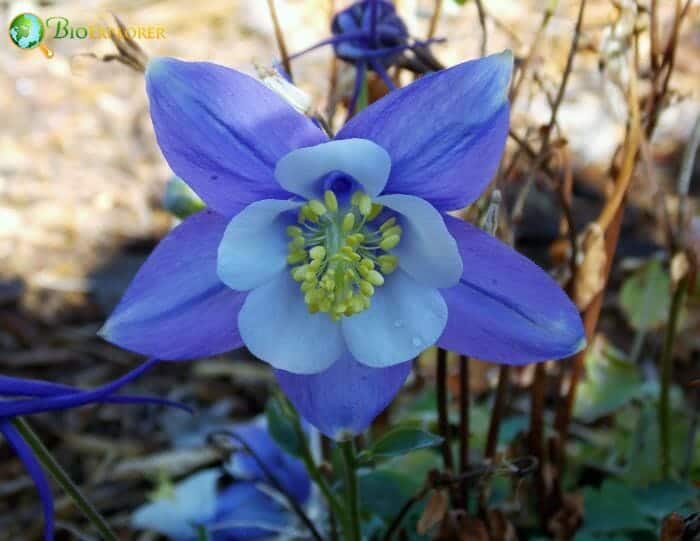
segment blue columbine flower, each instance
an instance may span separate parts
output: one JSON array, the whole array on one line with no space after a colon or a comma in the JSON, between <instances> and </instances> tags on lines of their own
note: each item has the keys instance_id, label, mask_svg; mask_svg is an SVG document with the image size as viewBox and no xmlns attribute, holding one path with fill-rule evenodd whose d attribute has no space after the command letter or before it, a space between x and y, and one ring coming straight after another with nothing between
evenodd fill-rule
<instances>
[{"instance_id":1,"label":"blue columbine flower","mask_svg":"<svg viewBox=\"0 0 700 541\"><path fill-rule=\"evenodd\" d=\"M86 391L74 387L37 380L0 376L0 431L23 463L34 482L41 500L45 519L44 535L47 541L54 539L53 500L48 482L41 466L30 448L12 423L14 417L52 411L68 409L94 403L153 403L183 408L179 404L156 398L140 396L114 396L115 392L152 367L158 361L150 360L115 381L91 391Z\"/></svg>"},{"instance_id":2,"label":"blue columbine flower","mask_svg":"<svg viewBox=\"0 0 700 541\"><path fill-rule=\"evenodd\" d=\"M387 71L390 66L400 64L419 73L425 73L432 69L438 69L442 67L432 56L428 49L429 44L442 39L417 40L410 37L406 25L397 13L393 2L386 0L359 0L335 15L331 25L332 37L322 41L292 56L294 58L325 45L332 45L337 57L355 66L356 71L355 84L348 108L351 115L354 113L364 80L368 70L376 72L391 91L396 88ZM404 53L409 50L413 52L413 58L406 58Z\"/></svg>"},{"instance_id":3,"label":"blue columbine flower","mask_svg":"<svg viewBox=\"0 0 700 541\"><path fill-rule=\"evenodd\" d=\"M167 536L174 541L196 541L198 527L204 527L213 541L244 541L267 538L288 528L291 521L290 511L284 505L285 500L277 493L259 464L258 460L263 462L268 473L274 476L286 493L302 505L309 500L311 489L310 480L302 463L284 452L273 440L264 427L254 424L236 427L233 431L257 454L257 459L247 452L242 450L233 454L224 471L217 469L205 470L192 475L175 485L171 494L165 494L160 498L137 509L132 517L132 524L135 528L154 530Z\"/></svg>"},{"instance_id":4,"label":"blue columbine flower","mask_svg":"<svg viewBox=\"0 0 700 541\"><path fill-rule=\"evenodd\" d=\"M243 346L274 367L280 385L305 418L330 437L363 431L398 391L409 372L411 360L431 344L498 363L520 364L568 356L583 346L584 334L578 311L555 282L536 265L477 228L445 213L471 204L486 187L497 168L508 131L509 107L506 94L512 67L512 54L505 52L433 73L386 96L356 115L331 141L316 125L254 79L218 65L161 58L150 62L146 76L151 114L159 144L172 169L200 195L209 208L185 220L162 241L141 269L101 332L107 340L140 353L175 360L208 356Z\"/></svg>"}]
</instances>

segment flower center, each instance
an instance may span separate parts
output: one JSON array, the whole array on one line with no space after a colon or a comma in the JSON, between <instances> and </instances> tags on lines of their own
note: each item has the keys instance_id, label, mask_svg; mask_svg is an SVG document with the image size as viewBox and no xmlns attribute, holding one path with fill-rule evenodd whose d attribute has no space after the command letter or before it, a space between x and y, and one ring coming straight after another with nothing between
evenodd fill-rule
<instances>
[{"instance_id":1,"label":"flower center","mask_svg":"<svg viewBox=\"0 0 700 541\"><path fill-rule=\"evenodd\" d=\"M310 313L325 312L336 322L343 316L347 317L368 309L376 288L384 284L384 276L395 271L398 264L398 257L389 253L400 242L402 231L395 218L389 218L378 227L374 223L384 207L374 203L368 195L360 191L354 193L345 208L340 209L335 193L329 189L324 195L324 201L312 200L300 208L298 220L299 225L289 226L286 231L290 239L287 260L291 268L291 275L300 285Z\"/></svg>"}]
</instances>

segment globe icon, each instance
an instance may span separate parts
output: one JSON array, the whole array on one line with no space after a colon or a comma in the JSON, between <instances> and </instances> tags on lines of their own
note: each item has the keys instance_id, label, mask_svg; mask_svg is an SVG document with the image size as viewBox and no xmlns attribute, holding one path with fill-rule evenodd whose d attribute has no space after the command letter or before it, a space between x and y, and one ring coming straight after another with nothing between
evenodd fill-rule
<instances>
[{"instance_id":1,"label":"globe icon","mask_svg":"<svg viewBox=\"0 0 700 541\"><path fill-rule=\"evenodd\" d=\"M41 19L35 15L30 13L22 13L14 18L10 23L9 32L10 37L13 43L22 49L31 49L39 46L44 36L44 25Z\"/></svg>"}]
</instances>

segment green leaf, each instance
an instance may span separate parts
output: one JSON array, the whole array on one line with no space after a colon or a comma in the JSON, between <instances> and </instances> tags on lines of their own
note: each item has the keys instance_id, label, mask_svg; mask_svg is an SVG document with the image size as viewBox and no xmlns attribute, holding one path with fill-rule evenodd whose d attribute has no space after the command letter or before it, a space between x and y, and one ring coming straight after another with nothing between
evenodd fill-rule
<instances>
[{"instance_id":1,"label":"green leaf","mask_svg":"<svg viewBox=\"0 0 700 541\"><path fill-rule=\"evenodd\" d=\"M588 423L607 415L617 410L632 400L643 396L646 392L642 378L636 365L629 363L623 355L610 346L590 348L585 360L586 379L580 384L575 403L574 416Z\"/></svg>"},{"instance_id":2,"label":"green leaf","mask_svg":"<svg viewBox=\"0 0 700 541\"><path fill-rule=\"evenodd\" d=\"M665 322L668 315L670 299L670 277L658 259L653 259L641 267L624 282L620 294L620 303L625 316L632 327L640 331L647 331L657 328Z\"/></svg>"},{"instance_id":3,"label":"green leaf","mask_svg":"<svg viewBox=\"0 0 700 541\"><path fill-rule=\"evenodd\" d=\"M183 180L176 176L174 176L167 182L162 202L164 208L177 217L183 219L205 208L205 204L199 197Z\"/></svg>"},{"instance_id":4,"label":"green leaf","mask_svg":"<svg viewBox=\"0 0 700 541\"><path fill-rule=\"evenodd\" d=\"M394 457L403 455L421 449L437 446L442 442L442 438L429 432L418 428L408 427L402 427L393 430L384 435L371 446L368 450L368 455L376 457Z\"/></svg>"},{"instance_id":5,"label":"green leaf","mask_svg":"<svg viewBox=\"0 0 700 541\"><path fill-rule=\"evenodd\" d=\"M359 474L358 479L361 504L364 510L386 519L391 519L400 511L406 500L413 496L421 486L407 475L382 469L378 469Z\"/></svg>"},{"instance_id":6,"label":"green leaf","mask_svg":"<svg viewBox=\"0 0 700 541\"><path fill-rule=\"evenodd\" d=\"M692 503L697 498L699 494L697 489L689 483L674 481L664 481L651 484L645 488L636 490L636 498L639 504L640 510L646 515L659 521L672 512L678 512L682 513L686 511L685 507Z\"/></svg>"},{"instance_id":7,"label":"green leaf","mask_svg":"<svg viewBox=\"0 0 700 541\"><path fill-rule=\"evenodd\" d=\"M606 480L598 490L587 486L584 490L584 521L581 534L599 534L618 533L628 531L646 531L654 529L654 525L641 510L634 493L629 487L615 480Z\"/></svg>"},{"instance_id":8,"label":"green leaf","mask_svg":"<svg viewBox=\"0 0 700 541\"><path fill-rule=\"evenodd\" d=\"M303 442L301 438L299 419L297 413L283 397L274 394L269 400L266 406L266 414L268 430L270 434L273 438L285 451L294 456L301 457L303 450Z\"/></svg>"},{"instance_id":9,"label":"green leaf","mask_svg":"<svg viewBox=\"0 0 700 541\"><path fill-rule=\"evenodd\" d=\"M360 92L358 96L355 108L355 114L359 113L368 106L369 94L368 85L367 70L365 70L364 78L361 84Z\"/></svg>"}]
</instances>

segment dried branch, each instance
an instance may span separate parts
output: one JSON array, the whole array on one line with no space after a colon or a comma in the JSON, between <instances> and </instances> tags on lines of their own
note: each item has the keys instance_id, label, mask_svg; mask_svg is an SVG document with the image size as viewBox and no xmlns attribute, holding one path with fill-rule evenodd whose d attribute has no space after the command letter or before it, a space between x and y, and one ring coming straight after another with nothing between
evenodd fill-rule
<instances>
[{"instance_id":1,"label":"dried branch","mask_svg":"<svg viewBox=\"0 0 700 541\"><path fill-rule=\"evenodd\" d=\"M437 28L438 21L440 17L442 10L442 0L434 0L434 7L432 15L430 21L427 33L427 39L432 39L435 35Z\"/></svg>"},{"instance_id":2,"label":"dried branch","mask_svg":"<svg viewBox=\"0 0 700 541\"><path fill-rule=\"evenodd\" d=\"M275 36L280 53L283 66L289 77L293 78L290 59L282 31L277 14L274 0L267 0L269 10L274 29Z\"/></svg>"}]
</instances>

